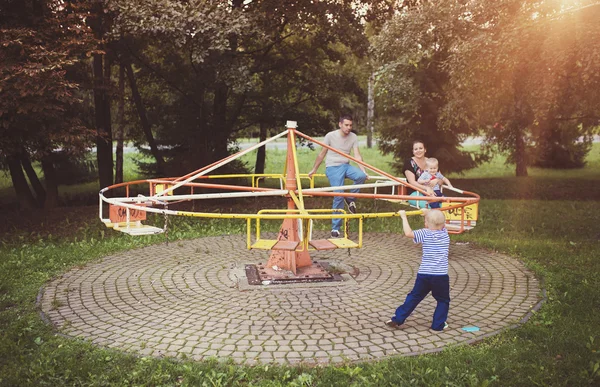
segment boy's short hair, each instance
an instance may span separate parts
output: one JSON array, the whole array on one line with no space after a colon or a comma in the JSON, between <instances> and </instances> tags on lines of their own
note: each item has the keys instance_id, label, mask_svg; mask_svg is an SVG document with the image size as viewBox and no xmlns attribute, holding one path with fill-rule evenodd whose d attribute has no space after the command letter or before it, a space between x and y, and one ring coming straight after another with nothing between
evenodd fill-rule
<instances>
[{"instance_id":1,"label":"boy's short hair","mask_svg":"<svg viewBox=\"0 0 600 387\"><path fill-rule=\"evenodd\" d=\"M426 160L426 164L429 165L439 165L439 163L437 159L432 157L431 158L427 158Z\"/></svg>"},{"instance_id":2,"label":"boy's short hair","mask_svg":"<svg viewBox=\"0 0 600 387\"><path fill-rule=\"evenodd\" d=\"M433 209L426 211L425 218L430 226L442 228L443 227L440 227L444 225L446 220L444 215L441 210Z\"/></svg>"}]
</instances>

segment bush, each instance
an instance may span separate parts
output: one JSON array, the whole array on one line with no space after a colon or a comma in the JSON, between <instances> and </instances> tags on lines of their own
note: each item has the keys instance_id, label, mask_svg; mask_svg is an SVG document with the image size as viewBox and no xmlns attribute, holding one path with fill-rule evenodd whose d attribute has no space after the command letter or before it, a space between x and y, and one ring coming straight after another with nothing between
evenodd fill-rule
<instances>
[{"instance_id":1,"label":"bush","mask_svg":"<svg viewBox=\"0 0 600 387\"><path fill-rule=\"evenodd\" d=\"M98 175L96 162L88 159L85 156L81 157L76 157L65 152L56 152L54 155L54 162L58 184L65 185L80 184L97 180Z\"/></svg>"},{"instance_id":2,"label":"bush","mask_svg":"<svg viewBox=\"0 0 600 387\"><path fill-rule=\"evenodd\" d=\"M537 137L536 145L533 149L532 166L544 168L563 169L582 168L585 164L585 159L592 146L591 138L582 135L579 127L568 126L565 124L558 124L541 132ZM583 136L583 141L578 140Z\"/></svg>"}]
</instances>

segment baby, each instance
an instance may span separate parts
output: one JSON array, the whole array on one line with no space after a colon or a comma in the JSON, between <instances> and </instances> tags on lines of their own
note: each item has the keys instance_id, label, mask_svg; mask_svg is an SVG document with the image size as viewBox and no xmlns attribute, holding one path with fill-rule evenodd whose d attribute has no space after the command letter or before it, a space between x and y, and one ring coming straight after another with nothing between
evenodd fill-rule
<instances>
[{"instance_id":1,"label":"baby","mask_svg":"<svg viewBox=\"0 0 600 387\"><path fill-rule=\"evenodd\" d=\"M439 161L435 158L427 158L426 162L427 170L422 173L418 180L418 183L426 185L431 185L433 180L434 182L433 190L436 197L443 197L441 189L441 183L445 184L450 187L452 187L451 182L444 176L439 172ZM428 204L430 208L441 208L441 202L433 202Z\"/></svg>"}]
</instances>

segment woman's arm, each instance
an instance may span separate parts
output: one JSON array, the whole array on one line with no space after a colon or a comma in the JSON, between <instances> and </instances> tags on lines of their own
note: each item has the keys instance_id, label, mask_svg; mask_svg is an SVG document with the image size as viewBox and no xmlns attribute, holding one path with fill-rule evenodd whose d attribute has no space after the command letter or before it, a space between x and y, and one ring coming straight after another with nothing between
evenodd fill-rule
<instances>
[{"instance_id":1,"label":"woman's arm","mask_svg":"<svg viewBox=\"0 0 600 387\"><path fill-rule=\"evenodd\" d=\"M442 183L450 187L453 187L450 181L443 175L439 172L437 173L438 181L439 179L438 185L441 185Z\"/></svg>"},{"instance_id":2,"label":"woman's arm","mask_svg":"<svg viewBox=\"0 0 600 387\"><path fill-rule=\"evenodd\" d=\"M406 170L405 169L404 174L407 180L407 182L413 186L420 188L425 191L430 195L433 195L433 189L430 187L421 183L417 182L415 174L411 171L410 170Z\"/></svg>"}]
</instances>

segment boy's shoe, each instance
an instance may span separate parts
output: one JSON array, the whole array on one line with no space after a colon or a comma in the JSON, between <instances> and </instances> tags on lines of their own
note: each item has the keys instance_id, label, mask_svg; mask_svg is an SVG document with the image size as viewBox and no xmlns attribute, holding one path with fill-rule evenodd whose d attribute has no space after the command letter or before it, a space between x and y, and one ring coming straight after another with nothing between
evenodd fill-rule
<instances>
[{"instance_id":1,"label":"boy's shoe","mask_svg":"<svg viewBox=\"0 0 600 387\"><path fill-rule=\"evenodd\" d=\"M337 230L332 230L331 233L331 237L334 238L340 238L340 232Z\"/></svg>"},{"instance_id":2,"label":"boy's shoe","mask_svg":"<svg viewBox=\"0 0 600 387\"><path fill-rule=\"evenodd\" d=\"M392 328L397 328L403 325L396 322L391 319L387 321L386 320L385 325Z\"/></svg>"},{"instance_id":3,"label":"boy's shoe","mask_svg":"<svg viewBox=\"0 0 600 387\"><path fill-rule=\"evenodd\" d=\"M438 330L430 329L428 330L432 333L438 333L443 331L449 328L448 324L445 321L443 329L442 330Z\"/></svg>"},{"instance_id":4,"label":"boy's shoe","mask_svg":"<svg viewBox=\"0 0 600 387\"><path fill-rule=\"evenodd\" d=\"M345 201L348 207L348 211L352 214L355 214L356 212L356 204L354 200L351 200L345 199Z\"/></svg>"}]
</instances>

